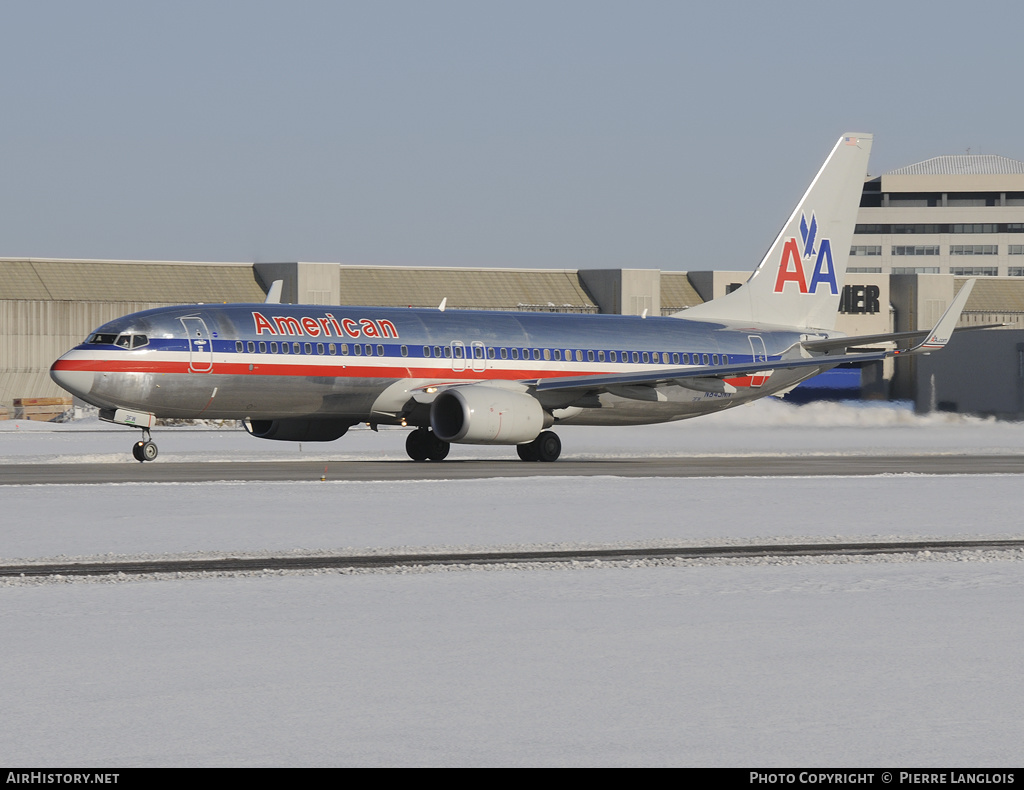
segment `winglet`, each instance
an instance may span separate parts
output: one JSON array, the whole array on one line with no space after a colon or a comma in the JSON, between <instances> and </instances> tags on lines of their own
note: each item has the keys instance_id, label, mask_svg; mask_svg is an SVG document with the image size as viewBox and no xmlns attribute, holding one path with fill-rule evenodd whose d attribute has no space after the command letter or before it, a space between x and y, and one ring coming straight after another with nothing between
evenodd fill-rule
<instances>
[{"instance_id":1,"label":"winglet","mask_svg":"<svg viewBox=\"0 0 1024 790\"><path fill-rule=\"evenodd\" d=\"M280 304L283 287L283 280L275 280L268 291L265 300L265 304Z\"/></svg>"},{"instance_id":2,"label":"winglet","mask_svg":"<svg viewBox=\"0 0 1024 790\"><path fill-rule=\"evenodd\" d=\"M972 278L966 281L947 309L924 341L912 348L901 352L897 351L900 355L930 352L940 350L947 344L977 280Z\"/></svg>"}]
</instances>

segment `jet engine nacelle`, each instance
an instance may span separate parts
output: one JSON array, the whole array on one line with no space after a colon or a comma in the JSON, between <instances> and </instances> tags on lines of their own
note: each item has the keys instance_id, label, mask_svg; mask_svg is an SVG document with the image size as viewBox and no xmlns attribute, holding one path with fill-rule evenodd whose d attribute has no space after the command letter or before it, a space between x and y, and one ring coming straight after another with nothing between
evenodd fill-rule
<instances>
[{"instance_id":1,"label":"jet engine nacelle","mask_svg":"<svg viewBox=\"0 0 1024 790\"><path fill-rule=\"evenodd\" d=\"M332 419L323 420L305 419L286 419L282 420L244 420L243 424L247 432L258 438L286 441L324 442L333 441L343 436L354 423L349 421Z\"/></svg>"},{"instance_id":2,"label":"jet engine nacelle","mask_svg":"<svg viewBox=\"0 0 1024 790\"><path fill-rule=\"evenodd\" d=\"M517 444L532 441L553 421L535 398L527 394L484 385L471 385L449 389L439 394L431 404L430 423L436 436L446 442L473 444Z\"/></svg>"}]
</instances>

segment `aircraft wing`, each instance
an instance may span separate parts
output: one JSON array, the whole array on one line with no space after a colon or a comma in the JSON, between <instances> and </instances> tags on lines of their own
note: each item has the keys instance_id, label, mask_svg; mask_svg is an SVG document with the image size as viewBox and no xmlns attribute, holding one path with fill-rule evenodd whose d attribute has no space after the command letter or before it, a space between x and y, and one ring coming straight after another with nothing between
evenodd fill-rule
<instances>
[{"instance_id":1,"label":"aircraft wing","mask_svg":"<svg viewBox=\"0 0 1024 790\"><path fill-rule=\"evenodd\" d=\"M633 373L597 374L541 379L530 383L538 393L574 391L594 393L621 386L643 386L654 387L672 384L706 390L715 381L719 382L717 387L724 387L726 377L784 369L793 369L809 367L834 367L843 363L881 360L889 357L925 353L940 350L947 344L976 281L972 279L967 281L931 331L865 336L858 338L831 339L823 341L810 341L801 345L809 351L821 351L887 341L909 339L922 341L911 347L869 352L844 354L821 353L817 356L784 358L729 365L674 368Z\"/></svg>"},{"instance_id":2,"label":"aircraft wing","mask_svg":"<svg viewBox=\"0 0 1024 790\"><path fill-rule=\"evenodd\" d=\"M860 362L884 359L897 352L885 351L809 357L799 357L726 365L671 368L633 373L607 374L598 374L540 379L532 383L538 393L545 392L576 390L596 392L617 386L634 385L655 386L677 384L684 386L696 385L696 389L703 389L714 380L720 381L728 377L782 369L791 369L807 367L832 367L847 362Z\"/></svg>"}]
</instances>

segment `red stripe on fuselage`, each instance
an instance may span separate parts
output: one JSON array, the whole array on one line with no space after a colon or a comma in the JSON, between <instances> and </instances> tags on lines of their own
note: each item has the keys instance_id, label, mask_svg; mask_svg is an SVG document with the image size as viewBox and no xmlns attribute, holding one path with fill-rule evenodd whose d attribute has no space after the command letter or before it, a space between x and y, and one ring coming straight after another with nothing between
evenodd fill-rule
<instances>
[{"instance_id":1,"label":"red stripe on fuselage","mask_svg":"<svg viewBox=\"0 0 1024 790\"><path fill-rule=\"evenodd\" d=\"M263 375L268 376L324 377L347 378L411 378L473 380L501 379L518 380L571 375L586 375L608 371L536 370L493 368L477 371L467 368L462 370L440 367L396 366L392 364L372 365L358 364L359 357L348 357L351 361L322 364L297 363L279 364L260 362L247 363L215 362L211 371L191 372L195 375L215 374L241 376ZM111 360L60 359L51 368L55 370L132 373L190 373L188 361Z\"/></svg>"},{"instance_id":2,"label":"red stripe on fuselage","mask_svg":"<svg viewBox=\"0 0 1024 790\"><path fill-rule=\"evenodd\" d=\"M191 371L188 360L177 361L137 359L59 359L52 365L53 370L131 373L185 374L202 375L323 377L342 378L434 379L467 381L500 379L507 380L526 380L568 376L605 375L635 371L609 370L492 368L477 371L470 368L459 370L442 367L400 366L392 364L360 364L360 357L338 357L337 361L317 363L229 362L216 361L211 371ZM726 378L725 382L736 387L752 387L753 375ZM654 373L659 368L648 368ZM764 381L768 376L757 376Z\"/></svg>"}]
</instances>

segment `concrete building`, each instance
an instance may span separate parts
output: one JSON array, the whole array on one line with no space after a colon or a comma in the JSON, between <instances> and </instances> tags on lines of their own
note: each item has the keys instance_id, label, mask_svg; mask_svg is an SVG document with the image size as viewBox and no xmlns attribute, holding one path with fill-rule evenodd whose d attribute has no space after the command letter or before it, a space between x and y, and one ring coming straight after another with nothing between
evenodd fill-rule
<instances>
[{"instance_id":1,"label":"concrete building","mask_svg":"<svg viewBox=\"0 0 1024 790\"><path fill-rule=\"evenodd\" d=\"M1024 162L993 155L940 156L866 180L851 250L850 272L894 274L951 274L957 276L1024 276Z\"/></svg>"},{"instance_id":2,"label":"concrete building","mask_svg":"<svg viewBox=\"0 0 1024 790\"><path fill-rule=\"evenodd\" d=\"M657 270L526 270L346 266L335 263L203 263L29 259L0 259L0 406L10 406L15 398L61 396L47 374L52 361L98 326L127 313L166 305L218 302L261 302L274 279L284 281L282 302L436 307L445 299L448 309L533 310L562 312L667 315L723 295L749 277L749 272L661 272ZM858 272L850 274L841 298L838 328L852 336L930 327L948 305L965 278L947 274L892 275ZM1021 324L1024 319L1024 277L984 277L973 292L961 324ZM910 358L894 369L891 361L862 370L861 387L869 396L931 401L919 393L921 377L915 360ZM955 396L938 400L961 404L975 411L1006 414L1006 407ZM1004 340L987 332L982 348L1000 348ZM941 387L945 368L935 374Z\"/></svg>"},{"instance_id":3,"label":"concrete building","mask_svg":"<svg viewBox=\"0 0 1024 790\"><path fill-rule=\"evenodd\" d=\"M190 303L263 301L264 296L251 263L191 263L37 259L0 259L0 407L9 406L16 397L57 397L66 394L49 379L49 365L66 350L81 342L93 328L122 315L155 307Z\"/></svg>"},{"instance_id":4,"label":"concrete building","mask_svg":"<svg viewBox=\"0 0 1024 790\"><path fill-rule=\"evenodd\" d=\"M448 309L472 309L668 315L727 293L749 278L750 271L663 272L651 269L569 270L488 269L347 266L336 263L204 263L30 259L0 259L0 407L10 406L14 398L62 396L47 374L52 361L102 323L127 313L159 306L208 302L260 302L274 280L283 280L282 301L289 303L437 307L444 299ZM967 277L979 277L960 324L1002 324L1024 331L1024 162L991 155L940 156L866 180L836 327L851 335L931 328ZM1018 350L1014 333L1003 330L954 343L942 355L877 364L862 371L862 390L874 397L913 399L920 408L953 404L962 410L1024 417L1024 411L997 395L1010 386L991 370L1013 363ZM947 390L949 376L963 379L965 389Z\"/></svg>"}]
</instances>

